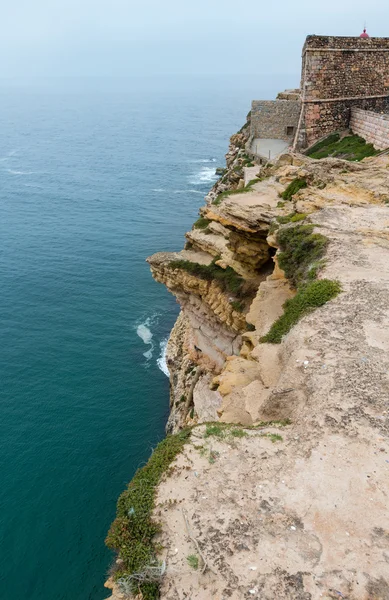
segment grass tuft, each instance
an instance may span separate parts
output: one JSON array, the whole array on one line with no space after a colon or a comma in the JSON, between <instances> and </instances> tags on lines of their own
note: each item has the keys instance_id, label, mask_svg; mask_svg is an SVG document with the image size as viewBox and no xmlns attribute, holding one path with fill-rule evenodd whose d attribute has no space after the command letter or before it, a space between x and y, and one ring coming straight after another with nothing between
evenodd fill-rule
<instances>
[{"instance_id":1,"label":"grass tuft","mask_svg":"<svg viewBox=\"0 0 389 600\"><path fill-rule=\"evenodd\" d=\"M237 428L232 428L230 431L230 435L233 437L238 438L242 438L247 436L247 434L243 429Z\"/></svg>"},{"instance_id":2,"label":"grass tuft","mask_svg":"<svg viewBox=\"0 0 389 600\"><path fill-rule=\"evenodd\" d=\"M278 223L281 224L285 224L297 222L303 220L307 217L307 213L302 213L292 212L291 214L276 217Z\"/></svg>"},{"instance_id":3,"label":"grass tuft","mask_svg":"<svg viewBox=\"0 0 389 600\"><path fill-rule=\"evenodd\" d=\"M212 436L222 438L225 436L225 431L226 427L224 425L215 423L216 424L207 424L206 426L206 430L204 436L206 438Z\"/></svg>"},{"instance_id":4,"label":"grass tuft","mask_svg":"<svg viewBox=\"0 0 389 600\"><path fill-rule=\"evenodd\" d=\"M199 559L197 555L192 554L192 555L187 556L187 561L190 567L194 569L195 570L197 570L199 566Z\"/></svg>"},{"instance_id":5,"label":"grass tuft","mask_svg":"<svg viewBox=\"0 0 389 600\"><path fill-rule=\"evenodd\" d=\"M283 439L281 435L272 433L266 433L268 434L264 434L264 438L265 437L269 438L272 442L273 443L277 442L278 441L283 441Z\"/></svg>"},{"instance_id":6,"label":"grass tuft","mask_svg":"<svg viewBox=\"0 0 389 600\"><path fill-rule=\"evenodd\" d=\"M283 200L288 201L292 199L292 196L296 194L299 190L307 187L307 182L305 178L295 178L280 195L280 196Z\"/></svg>"},{"instance_id":7,"label":"grass tuft","mask_svg":"<svg viewBox=\"0 0 389 600\"><path fill-rule=\"evenodd\" d=\"M206 229L210 223L211 221L208 219L200 216L197 220L193 225L194 228L199 229Z\"/></svg>"}]
</instances>

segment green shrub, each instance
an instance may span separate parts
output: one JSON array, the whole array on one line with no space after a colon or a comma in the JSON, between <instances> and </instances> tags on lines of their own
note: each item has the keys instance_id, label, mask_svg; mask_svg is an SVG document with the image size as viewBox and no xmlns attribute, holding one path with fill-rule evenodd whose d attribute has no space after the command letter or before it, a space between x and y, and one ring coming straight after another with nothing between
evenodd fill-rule
<instances>
[{"instance_id":1,"label":"green shrub","mask_svg":"<svg viewBox=\"0 0 389 600\"><path fill-rule=\"evenodd\" d=\"M269 332L261 338L261 342L276 343L280 343L283 337L304 315L321 306L336 296L341 290L339 283L326 279L321 280L316 280L301 286L298 290L296 296L286 301L283 307L285 312L272 324Z\"/></svg>"},{"instance_id":2,"label":"green shrub","mask_svg":"<svg viewBox=\"0 0 389 600\"><path fill-rule=\"evenodd\" d=\"M307 187L307 182L305 178L295 178L280 195L281 196L283 200L291 200L292 196L296 194L299 190Z\"/></svg>"},{"instance_id":3,"label":"green shrub","mask_svg":"<svg viewBox=\"0 0 389 600\"><path fill-rule=\"evenodd\" d=\"M191 274L208 281L216 281L223 291L227 291L238 295L241 291L244 281L230 266L224 269L215 264L217 257L208 265L204 265L186 260L181 259L170 262L169 265L172 269L176 269L176 268L185 270Z\"/></svg>"},{"instance_id":4,"label":"green shrub","mask_svg":"<svg viewBox=\"0 0 389 600\"><path fill-rule=\"evenodd\" d=\"M210 223L211 221L208 219L200 216L197 220L193 225L194 228L199 229L206 229Z\"/></svg>"},{"instance_id":5,"label":"green shrub","mask_svg":"<svg viewBox=\"0 0 389 600\"><path fill-rule=\"evenodd\" d=\"M300 225L279 230L277 235L277 239L281 252L278 256L278 261L279 265L284 272L287 278L291 280L296 287L299 282L307 278L310 266L322 258L328 243L328 239L321 234L313 233L314 225L309 225Z\"/></svg>"},{"instance_id":6,"label":"green shrub","mask_svg":"<svg viewBox=\"0 0 389 600\"><path fill-rule=\"evenodd\" d=\"M156 564L156 552L153 542L153 538L160 529L160 524L151 518L154 509L156 490L162 476L176 457L182 450L190 435L190 430L184 430L177 434L166 437L156 448L145 466L137 471L128 487L119 498L117 506L117 516L112 524L106 539L107 546L118 553L120 558L124 561L123 569L114 575L116 579L141 572L151 564ZM146 581L139 584L144 600L156 600L159 596L159 583ZM135 586L134 593L138 592L138 585Z\"/></svg>"}]
</instances>

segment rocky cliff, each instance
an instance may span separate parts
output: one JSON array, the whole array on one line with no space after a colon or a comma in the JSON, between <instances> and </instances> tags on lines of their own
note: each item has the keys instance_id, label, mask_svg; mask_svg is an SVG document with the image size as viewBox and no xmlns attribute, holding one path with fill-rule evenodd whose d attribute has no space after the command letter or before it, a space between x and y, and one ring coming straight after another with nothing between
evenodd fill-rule
<instances>
[{"instance_id":1,"label":"rocky cliff","mask_svg":"<svg viewBox=\"0 0 389 600\"><path fill-rule=\"evenodd\" d=\"M167 359L171 385L171 413L167 429L180 450L171 454L167 471L155 480L152 521L160 524L158 536L153 538L153 551L163 567L153 592L165 599L293 599L346 598L350 600L389 600L389 429L388 425L389 367L389 157L381 156L354 163L336 159L313 160L301 155L284 154L274 166L253 167L246 153L247 127L231 138L226 172L207 197L193 230L187 233L186 247L179 253L158 253L148 259L154 278L175 294L182 311L169 339ZM116 597L123 597L127 573L139 572L123 549L123 530L129 545L137 538L132 495L136 490L130 487L119 503L118 519L111 532L110 545L119 551L119 586L114 586ZM153 597L140 582L138 589L145 599ZM150 460L159 463L158 451Z\"/></svg>"}]
</instances>

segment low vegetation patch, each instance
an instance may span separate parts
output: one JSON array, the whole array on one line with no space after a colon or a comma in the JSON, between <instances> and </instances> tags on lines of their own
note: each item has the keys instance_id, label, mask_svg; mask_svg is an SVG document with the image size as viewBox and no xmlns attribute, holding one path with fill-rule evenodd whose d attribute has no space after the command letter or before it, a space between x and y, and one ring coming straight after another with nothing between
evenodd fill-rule
<instances>
[{"instance_id":1,"label":"low vegetation patch","mask_svg":"<svg viewBox=\"0 0 389 600\"><path fill-rule=\"evenodd\" d=\"M194 570L198 570L199 564L199 557L196 555L192 554L192 555L187 556L187 561L190 567L194 569Z\"/></svg>"},{"instance_id":2,"label":"low vegetation patch","mask_svg":"<svg viewBox=\"0 0 389 600\"><path fill-rule=\"evenodd\" d=\"M156 600L159 596L159 583L158 576L159 568L153 538L160 529L159 523L152 519L152 513L154 508L156 491L161 478L177 455L181 452L190 435L190 430L184 430L177 434L166 437L156 448L145 466L137 471L126 491L120 495L117 506L117 516L110 529L106 541L107 546L118 553L123 562L123 567L115 573L115 578L121 587L136 594L140 591L144 600Z\"/></svg>"},{"instance_id":3,"label":"low vegetation patch","mask_svg":"<svg viewBox=\"0 0 389 600\"><path fill-rule=\"evenodd\" d=\"M332 145L337 143L340 139L340 134L338 133L332 133L309 148L305 153L306 155L311 157L314 154Z\"/></svg>"},{"instance_id":4,"label":"low vegetation patch","mask_svg":"<svg viewBox=\"0 0 389 600\"><path fill-rule=\"evenodd\" d=\"M227 291L239 296L245 280L237 274L230 266L224 269L215 264L219 257L216 257L209 265L204 265L186 260L177 260L170 262L169 266L174 269L176 268L185 270L189 273L207 281L216 281L223 291Z\"/></svg>"},{"instance_id":5,"label":"low vegetation patch","mask_svg":"<svg viewBox=\"0 0 389 600\"><path fill-rule=\"evenodd\" d=\"M237 438L247 437L247 433L240 427L232 424L224 423L207 423L204 438L215 437L221 439L227 438L231 436Z\"/></svg>"},{"instance_id":6,"label":"low vegetation patch","mask_svg":"<svg viewBox=\"0 0 389 600\"><path fill-rule=\"evenodd\" d=\"M272 442L272 443L276 443L278 441L283 441L283 439L281 435L272 433L266 433L268 434L264 434L264 438L265 437L269 438Z\"/></svg>"},{"instance_id":7,"label":"low vegetation patch","mask_svg":"<svg viewBox=\"0 0 389 600\"><path fill-rule=\"evenodd\" d=\"M359 161L364 158L378 154L380 151L375 149L373 145L368 143L361 137L357 135L350 135L346 136L341 139L339 134L336 133L329 136L324 140L316 144L306 152L306 155L315 159L320 159L330 157L336 157L351 161Z\"/></svg>"},{"instance_id":8,"label":"low vegetation patch","mask_svg":"<svg viewBox=\"0 0 389 600\"><path fill-rule=\"evenodd\" d=\"M211 221L208 219L203 217L199 217L195 222L193 225L194 228L199 229L205 229L207 228Z\"/></svg>"},{"instance_id":9,"label":"low vegetation patch","mask_svg":"<svg viewBox=\"0 0 389 600\"><path fill-rule=\"evenodd\" d=\"M291 200L292 196L295 195L298 191L307 187L307 182L305 178L295 178L280 195L280 196L283 200L287 201Z\"/></svg>"},{"instance_id":10,"label":"low vegetation patch","mask_svg":"<svg viewBox=\"0 0 389 600\"><path fill-rule=\"evenodd\" d=\"M303 220L307 217L307 213L301 213L293 212L287 215L281 216L276 217L278 223L281 224L285 224L297 222Z\"/></svg>"},{"instance_id":11,"label":"low vegetation patch","mask_svg":"<svg viewBox=\"0 0 389 600\"><path fill-rule=\"evenodd\" d=\"M316 280L319 269L323 264L323 258L328 242L328 238L321 234L313 233L314 225L299 225L278 230L277 239L281 251L278 257L279 266L297 290L296 295L284 303L284 313L275 321L267 334L261 338L261 342L280 343L283 337L302 317L335 297L341 290L339 282L326 279Z\"/></svg>"},{"instance_id":12,"label":"low vegetation patch","mask_svg":"<svg viewBox=\"0 0 389 600\"><path fill-rule=\"evenodd\" d=\"M338 282L325 279L312 281L299 287L296 296L286 301L284 305L284 313L272 325L269 332L261 338L261 342L276 343L280 343L284 335L288 333L293 326L305 315L324 304L335 297L341 290Z\"/></svg>"}]
</instances>

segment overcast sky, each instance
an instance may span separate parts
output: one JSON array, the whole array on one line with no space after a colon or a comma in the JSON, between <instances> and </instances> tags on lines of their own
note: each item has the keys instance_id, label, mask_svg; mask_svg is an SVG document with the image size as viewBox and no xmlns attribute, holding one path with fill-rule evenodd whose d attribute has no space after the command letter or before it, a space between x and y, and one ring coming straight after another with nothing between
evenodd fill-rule
<instances>
[{"instance_id":1,"label":"overcast sky","mask_svg":"<svg viewBox=\"0 0 389 600\"><path fill-rule=\"evenodd\" d=\"M282 0L261 2L257 0L66 0L0 0L0 77L61 75L61 76L157 74L181 74L189 72L196 74L221 74L299 73L301 48L306 34L359 35L366 20L369 34L377 36L389 36L389 0Z\"/></svg>"}]
</instances>

